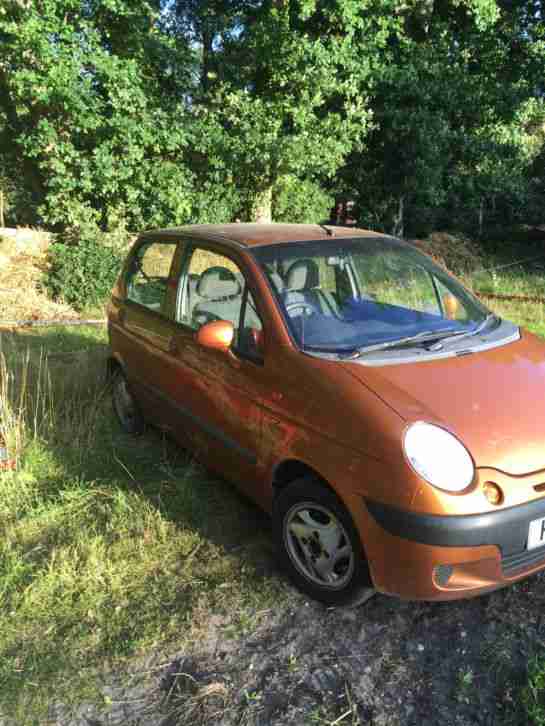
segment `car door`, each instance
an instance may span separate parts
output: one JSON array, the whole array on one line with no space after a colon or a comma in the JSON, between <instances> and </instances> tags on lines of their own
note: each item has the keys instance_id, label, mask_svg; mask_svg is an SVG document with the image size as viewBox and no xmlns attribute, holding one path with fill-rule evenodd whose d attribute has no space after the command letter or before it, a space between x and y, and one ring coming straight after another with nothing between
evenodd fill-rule
<instances>
[{"instance_id":1,"label":"car door","mask_svg":"<svg viewBox=\"0 0 545 726\"><path fill-rule=\"evenodd\" d=\"M181 272L176 303L175 318L177 328L170 345L170 364L173 377L185 383L171 392L178 416L178 425L189 431L195 448L202 460L247 491L251 496L255 496L254 484L259 473L263 387L263 327L254 296L239 261L231 251L196 243L188 252ZM206 348L197 342L196 335L200 327L219 319L232 322L235 330L233 345L228 352Z\"/></svg>"},{"instance_id":2,"label":"car door","mask_svg":"<svg viewBox=\"0 0 545 726\"><path fill-rule=\"evenodd\" d=\"M163 238L142 238L131 253L126 274L127 293L119 318L116 336L116 346L122 358L129 383L146 418L162 426L169 426L169 418L163 402L162 388L166 371L165 360L172 337L173 327L172 313L168 311L172 306L173 295L171 281L171 273L175 266L175 261L181 253L181 246L175 239Z\"/></svg>"}]
</instances>

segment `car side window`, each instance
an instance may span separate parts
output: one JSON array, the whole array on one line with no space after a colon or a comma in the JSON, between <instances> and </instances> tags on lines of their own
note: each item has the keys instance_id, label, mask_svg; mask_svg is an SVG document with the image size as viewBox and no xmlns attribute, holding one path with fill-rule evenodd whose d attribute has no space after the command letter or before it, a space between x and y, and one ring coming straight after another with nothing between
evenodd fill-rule
<instances>
[{"instance_id":1,"label":"car side window","mask_svg":"<svg viewBox=\"0 0 545 726\"><path fill-rule=\"evenodd\" d=\"M219 320L226 320L233 324L235 332L232 346L234 350L243 354L257 355L262 345L262 326L253 297L247 287L245 279L237 264L229 258L216 252L202 248L195 248L186 262L178 292L176 320L196 330L206 323Z\"/></svg>"},{"instance_id":2,"label":"car side window","mask_svg":"<svg viewBox=\"0 0 545 726\"><path fill-rule=\"evenodd\" d=\"M163 306L166 295L169 276L173 258L176 250L176 242L153 241L142 244L136 251L130 263L127 278L127 298L156 312L160 312Z\"/></svg>"},{"instance_id":3,"label":"car side window","mask_svg":"<svg viewBox=\"0 0 545 726\"><path fill-rule=\"evenodd\" d=\"M216 320L228 320L237 328L240 316L244 279L236 264L230 259L213 251L195 247L185 267L186 272L181 277L182 283L178 296L176 319L196 330L206 323Z\"/></svg>"}]
</instances>

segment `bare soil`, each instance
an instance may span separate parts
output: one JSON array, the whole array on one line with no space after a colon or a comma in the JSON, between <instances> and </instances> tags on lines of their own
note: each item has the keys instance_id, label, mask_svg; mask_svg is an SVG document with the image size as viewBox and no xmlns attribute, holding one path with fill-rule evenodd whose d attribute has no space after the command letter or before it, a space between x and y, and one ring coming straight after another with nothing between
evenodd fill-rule
<instances>
[{"instance_id":1,"label":"bare soil","mask_svg":"<svg viewBox=\"0 0 545 726\"><path fill-rule=\"evenodd\" d=\"M545 648L545 576L537 575L511 588L475 599L442 604L405 602L378 594L357 609L331 609L307 600L290 588L283 606L247 615L251 626L241 629L240 613L211 614L193 637L181 634L185 649L169 654L157 652L133 663L130 673L104 674L105 707L82 705L76 714L57 707L52 713L52 723L74 726L202 726L286 726L296 724L395 726L522 726L530 723L519 698L527 676L528 661ZM279 577L274 560L266 557L262 564L266 576Z\"/></svg>"}]
</instances>

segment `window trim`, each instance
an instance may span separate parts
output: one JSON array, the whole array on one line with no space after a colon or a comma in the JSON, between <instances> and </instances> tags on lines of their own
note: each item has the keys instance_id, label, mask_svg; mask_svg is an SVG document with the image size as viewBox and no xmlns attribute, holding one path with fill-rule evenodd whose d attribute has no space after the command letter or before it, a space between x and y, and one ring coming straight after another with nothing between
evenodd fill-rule
<instances>
[{"instance_id":1,"label":"window trim","mask_svg":"<svg viewBox=\"0 0 545 726\"><path fill-rule=\"evenodd\" d=\"M232 345L231 349L237 357L242 358L258 365L264 365L264 352L260 354L249 351L245 351L237 346ZM238 340L240 340L243 323L246 313L248 294L251 290L245 278L242 303L239 317L238 330ZM257 308L257 304L256 303L255 312L261 323L261 330L264 334L264 328L262 318ZM255 304L255 297L252 293L252 297ZM266 339L265 334L263 339Z\"/></svg>"}]
</instances>

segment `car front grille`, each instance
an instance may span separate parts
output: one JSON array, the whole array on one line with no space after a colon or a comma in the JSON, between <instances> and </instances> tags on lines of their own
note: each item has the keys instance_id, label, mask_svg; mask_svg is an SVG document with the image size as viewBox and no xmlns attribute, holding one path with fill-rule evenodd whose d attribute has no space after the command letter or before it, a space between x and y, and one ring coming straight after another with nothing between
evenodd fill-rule
<instances>
[{"instance_id":1,"label":"car front grille","mask_svg":"<svg viewBox=\"0 0 545 726\"><path fill-rule=\"evenodd\" d=\"M507 576L512 576L516 574L520 571L528 569L537 565L542 564L545 566L545 547L540 547L535 550L526 550L521 553L519 553L502 558L502 564L503 574Z\"/></svg>"}]
</instances>

